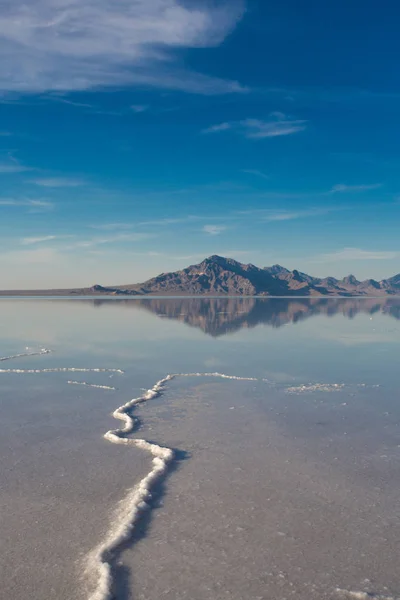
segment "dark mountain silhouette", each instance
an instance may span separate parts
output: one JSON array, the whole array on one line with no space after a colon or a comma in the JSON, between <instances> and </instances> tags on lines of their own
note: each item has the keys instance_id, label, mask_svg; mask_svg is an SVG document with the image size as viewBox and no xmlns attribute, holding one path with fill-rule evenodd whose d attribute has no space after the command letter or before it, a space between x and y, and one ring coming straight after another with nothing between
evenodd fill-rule
<instances>
[{"instance_id":1,"label":"dark mountain silhouette","mask_svg":"<svg viewBox=\"0 0 400 600\"><path fill-rule=\"evenodd\" d=\"M323 297L330 296L352 297L357 296L381 296L400 295L400 274L380 282L370 279L360 282L352 274L340 280L332 277L320 278L314 277L296 270L291 271L279 265L261 268L251 264L244 264L229 258L213 255L199 263L179 271L161 274L140 284L131 284L123 286L103 286L97 284L90 288L83 288L68 290L4 291L0 295L40 296L58 295L167 295L196 296L200 295L219 296Z\"/></svg>"},{"instance_id":2,"label":"dark mountain silhouette","mask_svg":"<svg viewBox=\"0 0 400 600\"><path fill-rule=\"evenodd\" d=\"M214 255L199 263L179 271L168 273L164 273L141 284L114 287L116 293L126 292L139 294L196 295L284 296L375 296L400 294L400 274L389 279L379 282L369 279L360 283L352 274L341 280L331 277L317 278L295 270L291 271L279 265L269 267L259 268L252 264L243 264L235 260Z\"/></svg>"},{"instance_id":3,"label":"dark mountain silhouette","mask_svg":"<svg viewBox=\"0 0 400 600\"><path fill-rule=\"evenodd\" d=\"M287 286L278 278L269 273L268 270L258 268L251 264L242 264L234 260L215 255L203 260L199 265L194 265L180 271L162 274L143 283L138 286L127 286L127 289L144 293L164 293L242 295L251 296L264 293L268 290L269 295L284 295Z\"/></svg>"}]
</instances>

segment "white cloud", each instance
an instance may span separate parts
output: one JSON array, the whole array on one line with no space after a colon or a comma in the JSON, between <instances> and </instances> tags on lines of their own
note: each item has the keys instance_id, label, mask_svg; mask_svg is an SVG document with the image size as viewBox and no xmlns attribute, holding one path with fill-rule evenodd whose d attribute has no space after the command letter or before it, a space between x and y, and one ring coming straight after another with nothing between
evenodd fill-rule
<instances>
[{"instance_id":1,"label":"white cloud","mask_svg":"<svg viewBox=\"0 0 400 600\"><path fill-rule=\"evenodd\" d=\"M30 237L24 238L21 240L21 244L24 245L30 245L51 241L57 238L53 235L47 235L49 236L35 237Z\"/></svg>"},{"instance_id":2,"label":"white cloud","mask_svg":"<svg viewBox=\"0 0 400 600\"><path fill-rule=\"evenodd\" d=\"M341 207L324 207L322 208L314 208L295 210L272 210L267 209L263 210L262 220L267 221L285 221L305 218L310 217L315 217L325 215L331 212L339 210L345 210Z\"/></svg>"},{"instance_id":3,"label":"white cloud","mask_svg":"<svg viewBox=\"0 0 400 600\"><path fill-rule=\"evenodd\" d=\"M141 84L208 94L244 91L238 83L189 72L179 65L176 48L204 48L218 46L236 26L244 11L244 0L221 1L214 3L183 4L180 0L29 0L5 0L1 4L0 39L0 90L34 92L49 90L82 90L100 86Z\"/></svg>"},{"instance_id":4,"label":"white cloud","mask_svg":"<svg viewBox=\"0 0 400 600\"><path fill-rule=\"evenodd\" d=\"M20 202L10 198L4 198L0 199L0 206L16 206L21 205L26 206L26 204L24 201Z\"/></svg>"},{"instance_id":5,"label":"white cloud","mask_svg":"<svg viewBox=\"0 0 400 600\"><path fill-rule=\"evenodd\" d=\"M331 193L337 193L358 192L367 191L377 189L383 186L379 183L377 184L366 184L354 185L338 184L332 187Z\"/></svg>"},{"instance_id":6,"label":"white cloud","mask_svg":"<svg viewBox=\"0 0 400 600\"><path fill-rule=\"evenodd\" d=\"M283 112L279 111L274 111L270 113L270 117L276 118L276 119L280 120L284 120L286 119L286 115Z\"/></svg>"},{"instance_id":7,"label":"white cloud","mask_svg":"<svg viewBox=\"0 0 400 600\"><path fill-rule=\"evenodd\" d=\"M102 224L91 225L89 226L93 229L106 231L125 230L132 228L132 225L128 223L106 223Z\"/></svg>"},{"instance_id":8,"label":"white cloud","mask_svg":"<svg viewBox=\"0 0 400 600\"><path fill-rule=\"evenodd\" d=\"M38 178L29 182L39 186L52 188L67 187L76 187L84 185L84 181L77 179L68 178L64 177L54 177L50 178Z\"/></svg>"},{"instance_id":9,"label":"white cloud","mask_svg":"<svg viewBox=\"0 0 400 600\"><path fill-rule=\"evenodd\" d=\"M124 243L131 242L138 242L152 238L155 235L147 233L130 233L124 234L123 233L103 238L94 238L77 242L67 249L85 248L89 248L101 245L112 244Z\"/></svg>"},{"instance_id":10,"label":"white cloud","mask_svg":"<svg viewBox=\"0 0 400 600\"><path fill-rule=\"evenodd\" d=\"M28 200L26 205L37 209L52 209L54 205L53 203L48 201L42 200Z\"/></svg>"},{"instance_id":11,"label":"white cloud","mask_svg":"<svg viewBox=\"0 0 400 600\"><path fill-rule=\"evenodd\" d=\"M249 118L233 122L226 122L214 125L202 131L202 133L218 133L229 130L233 130L250 139L260 139L283 136L294 134L305 130L307 126L307 120L292 119L281 113L275 112L270 114L269 120L253 119Z\"/></svg>"},{"instance_id":12,"label":"white cloud","mask_svg":"<svg viewBox=\"0 0 400 600\"><path fill-rule=\"evenodd\" d=\"M246 137L254 139L258 139L290 135L299 132L304 131L306 128L307 121L303 120L278 119L269 121L264 121L257 119L246 119L240 123L244 129Z\"/></svg>"},{"instance_id":13,"label":"white cloud","mask_svg":"<svg viewBox=\"0 0 400 600\"><path fill-rule=\"evenodd\" d=\"M47 96L51 100L69 105L76 107L85 108L90 108L88 109L95 108L91 104L74 101L64 98L61 95L57 94L52 94Z\"/></svg>"},{"instance_id":14,"label":"white cloud","mask_svg":"<svg viewBox=\"0 0 400 600\"><path fill-rule=\"evenodd\" d=\"M207 128L202 131L203 134L216 133L229 130L233 127L233 124L232 124L228 122L223 122L225 123L218 124Z\"/></svg>"},{"instance_id":15,"label":"white cloud","mask_svg":"<svg viewBox=\"0 0 400 600\"><path fill-rule=\"evenodd\" d=\"M365 250L357 248L348 247L333 253L323 254L314 261L315 262L347 261L350 260L389 260L394 259L400 256L400 251L375 251Z\"/></svg>"},{"instance_id":16,"label":"white cloud","mask_svg":"<svg viewBox=\"0 0 400 600\"><path fill-rule=\"evenodd\" d=\"M259 177L263 179L269 179L269 176L261 171L256 169L242 169L242 172L248 174L253 175L257 177Z\"/></svg>"},{"instance_id":17,"label":"white cloud","mask_svg":"<svg viewBox=\"0 0 400 600\"><path fill-rule=\"evenodd\" d=\"M3 174L11 173L9 174L16 173L24 172L28 171L33 170L32 168L21 164L15 158L11 157L10 158L9 162L4 162L0 163L0 173L5 173Z\"/></svg>"},{"instance_id":18,"label":"white cloud","mask_svg":"<svg viewBox=\"0 0 400 600\"><path fill-rule=\"evenodd\" d=\"M19 200L11 198L0 198L0 206L29 207L31 208L31 213L34 209L35 211L44 210L49 210L54 207L53 203L45 200L35 199L25 199Z\"/></svg>"},{"instance_id":19,"label":"white cloud","mask_svg":"<svg viewBox=\"0 0 400 600\"><path fill-rule=\"evenodd\" d=\"M64 239L74 237L74 235L48 235L44 236L32 237L27 237L22 239L21 242L22 245L32 245L39 244L55 240Z\"/></svg>"},{"instance_id":20,"label":"white cloud","mask_svg":"<svg viewBox=\"0 0 400 600\"><path fill-rule=\"evenodd\" d=\"M0 163L0 173L6 173L4 174L10 173L10 174L14 173L18 173L28 171L30 170L30 168L22 166L23 165L2 163L1 165Z\"/></svg>"},{"instance_id":21,"label":"white cloud","mask_svg":"<svg viewBox=\"0 0 400 600\"><path fill-rule=\"evenodd\" d=\"M132 105L131 108L135 113L141 113L147 111L149 108L149 106L145 105Z\"/></svg>"},{"instance_id":22,"label":"white cloud","mask_svg":"<svg viewBox=\"0 0 400 600\"><path fill-rule=\"evenodd\" d=\"M182 217L169 217L146 221L140 222L137 224L140 226L159 226L163 227L165 226L184 223L189 222L196 221L207 218L209 217L202 217L195 215L189 215Z\"/></svg>"},{"instance_id":23,"label":"white cloud","mask_svg":"<svg viewBox=\"0 0 400 600\"><path fill-rule=\"evenodd\" d=\"M210 235L218 235L225 231L226 227L225 226L215 225L205 225L202 230L206 233Z\"/></svg>"},{"instance_id":24,"label":"white cloud","mask_svg":"<svg viewBox=\"0 0 400 600\"><path fill-rule=\"evenodd\" d=\"M245 215L251 217L257 217L258 221L271 222L286 221L300 219L310 217L316 217L325 215L333 212L347 210L352 207L346 206L326 206L324 207L314 207L299 209L298 210L294 209L249 209L240 211L236 211L238 215Z\"/></svg>"},{"instance_id":25,"label":"white cloud","mask_svg":"<svg viewBox=\"0 0 400 600\"><path fill-rule=\"evenodd\" d=\"M262 220L270 222L275 222L292 220L301 218L309 215L300 212L282 211L272 211L268 213L270 214L266 214L262 218Z\"/></svg>"},{"instance_id":26,"label":"white cloud","mask_svg":"<svg viewBox=\"0 0 400 600\"><path fill-rule=\"evenodd\" d=\"M226 215L222 216L188 215L180 217L165 217L132 223L121 223L117 222L113 223L102 223L90 225L90 228L101 231L125 231L133 228L134 227L167 227L171 225L176 225L186 223L195 223L199 221L205 221L213 219L227 219Z\"/></svg>"}]
</instances>

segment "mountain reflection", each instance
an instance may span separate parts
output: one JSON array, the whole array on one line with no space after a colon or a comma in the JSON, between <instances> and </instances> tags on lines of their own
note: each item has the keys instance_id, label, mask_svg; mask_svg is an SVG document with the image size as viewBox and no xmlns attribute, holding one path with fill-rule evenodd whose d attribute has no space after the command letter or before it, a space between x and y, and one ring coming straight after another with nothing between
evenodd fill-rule
<instances>
[{"instance_id":1,"label":"mountain reflection","mask_svg":"<svg viewBox=\"0 0 400 600\"><path fill-rule=\"evenodd\" d=\"M253 328L261 324L277 328L281 327L289 323L296 323L314 316L323 315L329 317L340 315L350 319L361 313L372 315L378 313L400 319L400 301L393 299L363 299L359 298L339 299L268 299L246 298L151 298L147 299L121 299L115 300L97 299L92 301L95 307L111 306L115 303L134 310L142 309L152 312L160 318L172 319L200 329L206 334L215 337L233 333L243 328Z\"/></svg>"}]
</instances>

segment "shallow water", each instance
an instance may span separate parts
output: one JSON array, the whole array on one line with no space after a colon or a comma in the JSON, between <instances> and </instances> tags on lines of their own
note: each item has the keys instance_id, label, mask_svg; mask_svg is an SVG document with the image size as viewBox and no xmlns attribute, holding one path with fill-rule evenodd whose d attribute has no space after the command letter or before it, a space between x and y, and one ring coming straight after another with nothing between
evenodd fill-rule
<instances>
[{"instance_id":1,"label":"shallow water","mask_svg":"<svg viewBox=\"0 0 400 600\"><path fill-rule=\"evenodd\" d=\"M400 301L365 299L300 300L209 299L154 299L124 300L0 300L0 357L11 359L0 362L0 452L3 460L0 476L0 536L4 549L0 558L1 598L88 598L99 592L99 565L87 561L126 518L133 524L132 534L106 556L112 575L108 592L95 598L192 599L333 598L400 598L399 555L400 417L398 362L400 339ZM110 413L133 398L140 398L167 374L210 373L216 372L249 380L205 376L179 377L165 383L159 394L136 406L133 414L141 420L133 436L174 450L174 459L157 478L134 520L126 501L153 467L151 454L144 448L109 443L103 436L110 429L124 427Z\"/></svg>"}]
</instances>

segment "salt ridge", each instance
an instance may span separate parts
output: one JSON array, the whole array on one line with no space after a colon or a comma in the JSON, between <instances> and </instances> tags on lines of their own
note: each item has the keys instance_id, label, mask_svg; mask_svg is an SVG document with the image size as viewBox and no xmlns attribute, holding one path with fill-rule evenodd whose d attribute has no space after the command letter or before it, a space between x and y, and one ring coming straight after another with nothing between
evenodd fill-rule
<instances>
[{"instance_id":1,"label":"salt ridge","mask_svg":"<svg viewBox=\"0 0 400 600\"><path fill-rule=\"evenodd\" d=\"M167 471L169 463L173 460L174 454L172 449L153 444L143 439L137 439L125 437L134 431L136 419L130 414L134 407L162 395L167 383L179 377L214 377L231 380L242 381L259 381L255 378L249 378L216 373L186 373L170 374L159 381L142 395L133 399L117 408L113 413L113 417L123 422L123 427L106 432L104 438L112 443L134 446L148 452L152 457L152 469L128 494L121 503L112 525L103 542L92 551L88 557L86 573L92 579L97 576L94 592L90 595L89 600L113 600L113 570L112 565L116 560L119 548L132 536L135 525L144 511L148 509L151 498L151 490Z\"/></svg>"},{"instance_id":2,"label":"salt ridge","mask_svg":"<svg viewBox=\"0 0 400 600\"><path fill-rule=\"evenodd\" d=\"M3 373L29 374L50 373L54 373L61 372L59 373L70 372L80 372L84 373L88 372L99 373L113 373L124 374L124 371L120 369L98 368L83 368L70 367L66 368L59 368L37 369L0 369L0 374Z\"/></svg>"},{"instance_id":3,"label":"salt ridge","mask_svg":"<svg viewBox=\"0 0 400 600\"><path fill-rule=\"evenodd\" d=\"M286 393L292 394L296 394L312 392L320 391L323 392L336 392L341 391L345 388L345 384L337 384L339 383L331 384L321 384L317 383L317 384L302 385L298 386L294 386L286 388Z\"/></svg>"},{"instance_id":4,"label":"salt ridge","mask_svg":"<svg viewBox=\"0 0 400 600\"><path fill-rule=\"evenodd\" d=\"M81 382L69 380L66 382L71 385L77 385L89 387L114 391L116 390L116 388L111 386L93 384L86 382Z\"/></svg>"},{"instance_id":5,"label":"salt ridge","mask_svg":"<svg viewBox=\"0 0 400 600\"><path fill-rule=\"evenodd\" d=\"M316 392L339 392L345 389L350 388L377 388L381 385L368 385L364 383L359 384L329 383L320 383L310 384L312 383L295 386L287 387L285 390L286 393L291 394L311 393Z\"/></svg>"},{"instance_id":6,"label":"salt ridge","mask_svg":"<svg viewBox=\"0 0 400 600\"><path fill-rule=\"evenodd\" d=\"M39 351L33 352L29 352L21 353L4 357L0 357L0 362L2 362L19 358L26 357L35 356L39 356L51 353L52 351L46 348L43 348Z\"/></svg>"}]
</instances>

